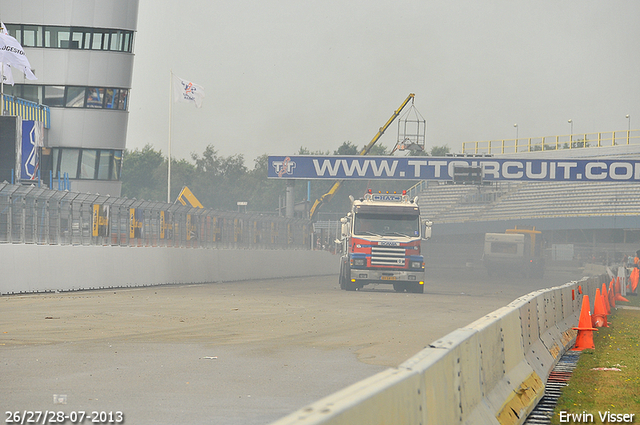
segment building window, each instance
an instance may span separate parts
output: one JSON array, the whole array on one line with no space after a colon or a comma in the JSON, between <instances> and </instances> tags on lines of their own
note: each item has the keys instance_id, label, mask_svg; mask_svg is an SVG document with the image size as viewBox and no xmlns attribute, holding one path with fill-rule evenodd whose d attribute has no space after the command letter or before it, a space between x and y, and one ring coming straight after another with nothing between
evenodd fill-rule
<instances>
[{"instance_id":1,"label":"building window","mask_svg":"<svg viewBox=\"0 0 640 425\"><path fill-rule=\"evenodd\" d=\"M64 99L65 91L65 86L44 86L44 95L43 99L42 104L52 107L65 107Z\"/></svg>"},{"instance_id":2,"label":"building window","mask_svg":"<svg viewBox=\"0 0 640 425\"><path fill-rule=\"evenodd\" d=\"M80 170L79 179L96 179L96 174L97 151L93 149L83 149L81 152Z\"/></svg>"},{"instance_id":3,"label":"building window","mask_svg":"<svg viewBox=\"0 0 640 425\"><path fill-rule=\"evenodd\" d=\"M111 151L103 150L98 152L98 161L97 180L110 180L110 172L111 161L113 157L113 152Z\"/></svg>"},{"instance_id":4,"label":"building window","mask_svg":"<svg viewBox=\"0 0 640 425\"><path fill-rule=\"evenodd\" d=\"M44 28L44 37L45 35L44 47L49 48L63 48L67 49L72 48L72 44L70 39L71 31L69 27L52 27L48 26Z\"/></svg>"},{"instance_id":5,"label":"building window","mask_svg":"<svg viewBox=\"0 0 640 425\"><path fill-rule=\"evenodd\" d=\"M71 42L71 48L77 49L81 49L84 45L83 41L85 34L85 33L80 31L80 32L76 31L72 31Z\"/></svg>"},{"instance_id":6,"label":"building window","mask_svg":"<svg viewBox=\"0 0 640 425\"><path fill-rule=\"evenodd\" d=\"M104 88L87 88L87 97L86 108L103 108L104 94Z\"/></svg>"},{"instance_id":7,"label":"building window","mask_svg":"<svg viewBox=\"0 0 640 425\"><path fill-rule=\"evenodd\" d=\"M65 49L104 50L132 53L132 47L133 31L80 27L45 26L14 24L6 24L7 31L25 47L39 47Z\"/></svg>"},{"instance_id":8,"label":"building window","mask_svg":"<svg viewBox=\"0 0 640 425\"><path fill-rule=\"evenodd\" d=\"M40 100L42 97L42 86L30 85L25 85L22 91L21 98L32 102L41 103Z\"/></svg>"},{"instance_id":9,"label":"building window","mask_svg":"<svg viewBox=\"0 0 640 425\"><path fill-rule=\"evenodd\" d=\"M59 167L56 169L54 169L54 174L58 176L58 170L60 176L64 176L66 172L69 177L73 179L77 178L78 170L78 161L80 153L80 149L62 149L58 155Z\"/></svg>"},{"instance_id":10,"label":"building window","mask_svg":"<svg viewBox=\"0 0 640 425\"><path fill-rule=\"evenodd\" d=\"M43 47L43 41L42 26L24 25L22 31L23 31L22 42L22 47Z\"/></svg>"},{"instance_id":11,"label":"building window","mask_svg":"<svg viewBox=\"0 0 640 425\"><path fill-rule=\"evenodd\" d=\"M100 50L102 49L104 33L100 31L96 30L93 33L93 35L91 47L92 50Z\"/></svg>"},{"instance_id":12,"label":"building window","mask_svg":"<svg viewBox=\"0 0 640 425\"><path fill-rule=\"evenodd\" d=\"M67 172L70 179L109 180L115 181L120 179L120 174L122 158L122 150L100 149L55 148L52 148L53 173L56 178L59 174L62 177Z\"/></svg>"},{"instance_id":13,"label":"building window","mask_svg":"<svg viewBox=\"0 0 640 425\"><path fill-rule=\"evenodd\" d=\"M67 87L66 90L66 104L65 102L66 107L77 108L81 108L85 106L85 93L86 89L83 87Z\"/></svg>"},{"instance_id":14,"label":"building window","mask_svg":"<svg viewBox=\"0 0 640 425\"><path fill-rule=\"evenodd\" d=\"M110 177L109 180L120 180L121 175L122 155L122 150L114 150L111 159Z\"/></svg>"},{"instance_id":15,"label":"building window","mask_svg":"<svg viewBox=\"0 0 640 425\"><path fill-rule=\"evenodd\" d=\"M5 93L16 97L54 107L81 108L123 110L127 110L128 98L128 89L96 87L62 86L42 86L30 84L16 84L15 86L5 86Z\"/></svg>"},{"instance_id":16,"label":"building window","mask_svg":"<svg viewBox=\"0 0 640 425\"><path fill-rule=\"evenodd\" d=\"M128 90L126 89L119 89L118 91L117 89L116 105L116 109L121 110L127 110Z\"/></svg>"}]
</instances>

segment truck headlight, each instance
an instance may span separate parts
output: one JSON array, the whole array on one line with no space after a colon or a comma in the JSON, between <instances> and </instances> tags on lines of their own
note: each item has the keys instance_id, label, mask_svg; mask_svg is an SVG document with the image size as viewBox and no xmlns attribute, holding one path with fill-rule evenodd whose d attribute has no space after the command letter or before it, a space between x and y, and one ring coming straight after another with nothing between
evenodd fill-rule
<instances>
[{"instance_id":1,"label":"truck headlight","mask_svg":"<svg viewBox=\"0 0 640 425\"><path fill-rule=\"evenodd\" d=\"M355 266L366 266L366 259L362 258L356 258L352 260L352 264Z\"/></svg>"},{"instance_id":2,"label":"truck headlight","mask_svg":"<svg viewBox=\"0 0 640 425\"><path fill-rule=\"evenodd\" d=\"M419 261L413 261L410 263L410 267L414 269L421 269L423 267L423 263Z\"/></svg>"}]
</instances>

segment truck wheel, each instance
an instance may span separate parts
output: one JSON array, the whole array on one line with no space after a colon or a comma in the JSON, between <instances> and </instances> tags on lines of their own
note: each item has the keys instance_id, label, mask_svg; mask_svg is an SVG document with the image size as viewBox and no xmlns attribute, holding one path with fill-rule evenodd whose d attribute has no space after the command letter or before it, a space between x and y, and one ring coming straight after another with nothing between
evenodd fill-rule
<instances>
[{"instance_id":1,"label":"truck wheel","mask_svg":"<svg viewBox=\"0 0 640 425\"><path fill-rule=\"evenodd\" d=\"M350 282L350 268L345 259L341 264L340 283L340 288L344 290L350 291L354 291L358 288L358 284Z\"/></svg>"},{"instance_id":2,"label":"truck wheel","mask_svg":"<svg viewBox=\"0 0 640 425\"><path fill-rule=\"evenodd\" d=\"M346 266L346 262L343 257L341 262L340 267L339 281L340 289L345 290L347 289L347 283L348 281L346 275L347 277L346 269L345 271Z\"/></svg>"},{"instance_id":3,"label":"truck wheel","mask_svg":"<svg viewBox=\"0 0 640 425\"><path fill-rule=\"evenodd\" d=\"M348 280L346 280L345 283L345 290L350 291L357 291L355 290L359 287L354 283L353 283Z\"/></svg>"}]
</instances>

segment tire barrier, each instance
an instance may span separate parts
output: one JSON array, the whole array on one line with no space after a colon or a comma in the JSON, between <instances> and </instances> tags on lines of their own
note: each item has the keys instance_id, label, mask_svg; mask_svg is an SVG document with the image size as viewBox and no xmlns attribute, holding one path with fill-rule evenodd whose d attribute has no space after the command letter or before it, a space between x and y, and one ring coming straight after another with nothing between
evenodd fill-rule
<instances>
[{"instance_id":1,"label":"tire barrier","mask_svg":"<svg viewBox=\"0 0 640 425\"><path fill-rule=\"evenodd\" d=\"M594 294L603 277L598 276L552 288L533 292L438 340L396 368L391 368L344 389L272 423L272 425L306 425L325 424L338 425L407 424L440 425L447 424L484 425L488 424L501 425L522 424L544 394L545 383L552 369L575 341L576 333L572 328L578 324L583 294Z\"/></svg>"}]
</instances>

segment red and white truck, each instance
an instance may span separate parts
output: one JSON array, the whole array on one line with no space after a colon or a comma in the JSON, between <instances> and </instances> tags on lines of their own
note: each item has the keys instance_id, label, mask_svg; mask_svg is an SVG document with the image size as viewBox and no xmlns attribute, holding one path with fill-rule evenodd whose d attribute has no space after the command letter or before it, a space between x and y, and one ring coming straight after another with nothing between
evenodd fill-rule
<instances>
[{"instance_id":1,"label":"red and white truck","mask_svg":"<svg viewBox=\"0 0 640 425\"><path fill-rule=\"evenodd\" d=\"M404 190L402 194L390 193L373 193L370 189L362 199L357 200L350 196L352 203L351 211L342 220L342 252L339 281L341 289L352 291L360 289L369 284L392 284L396 292L424 293L425 271L425 264L421 249L421 241L431 237L431 222L421 216L416 197L410 201Z\"/></svg>"}]
</instances>

